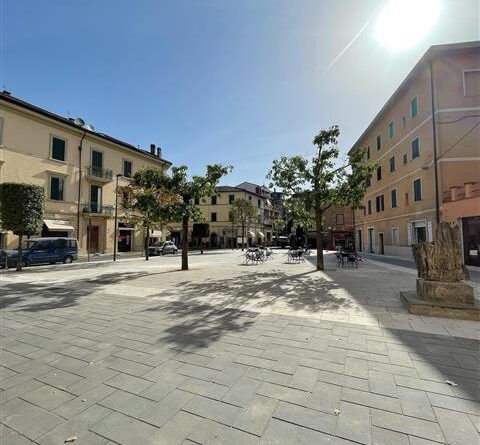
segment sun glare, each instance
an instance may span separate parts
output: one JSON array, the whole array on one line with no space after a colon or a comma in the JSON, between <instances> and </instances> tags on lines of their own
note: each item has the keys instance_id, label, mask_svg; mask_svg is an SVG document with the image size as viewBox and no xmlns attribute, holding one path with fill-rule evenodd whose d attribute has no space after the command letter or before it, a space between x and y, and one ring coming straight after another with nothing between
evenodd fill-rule
<instances>
[{"instance_id":1,"label":"sun glare","mask_svg":"<svg viewBox=\"0 0 480 445\"><path fill-rule=\"evenodd\" d=\"M439 0L390 0L381 12L378 17L375 30L377 38L381 45L391 50L403 50L413 46L420 42L423 38L429 34L437 19L440 11L440 4Z\"/></svg>"}]
</instances>

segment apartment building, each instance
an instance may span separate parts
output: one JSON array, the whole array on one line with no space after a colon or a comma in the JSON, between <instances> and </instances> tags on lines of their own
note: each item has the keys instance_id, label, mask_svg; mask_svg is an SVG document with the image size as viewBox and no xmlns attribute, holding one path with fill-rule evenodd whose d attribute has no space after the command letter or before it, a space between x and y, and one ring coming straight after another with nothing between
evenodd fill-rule
<instances>
[{"instance_id":1,"label":"apartment building","mask_svg":"<svg viewBox=\"0 0 480 445\"><path fill-rule=\"evenodd\" d=\"M370 179L362 209L355 212L355 237L358 250L396 256L411 257L411 244L423 241L432 241L438 223L444 220L455 221L468 230L468 250L478 257L479 230L480 160L480 41L430 47L373 120L353 146L350 152L360 148L366 148L366 162L378 163L378 167ZM462 205L453 203L462 200Z\"/></svg>"},{"instance_id":2,"label":"apartment building","mask_svg":"<svg viewBox=\"0 0 480 445\"><path fill-rule=\"evenodd\" d=\"M250 183L243 183L235 187L229 186L217 186L216 194L203 199L196 202L204 217L202 221L190 223L189 232L189 239L192 247L199 247L206 241L195 235L194 224L208 224L207 246L213 248L225 248L240 247L242 243L242 228L240 223L231 221L230 216L232 205L236 200L242 198L250 201L257 210L256 218L247 226L243 243L247 246L271 244L272 238L272 206L268 194L265 189ZM170 224L169 229L171 238L180 246L181 235L181 224Z\"/></svg>"},{"instance_id":3,"label":"apartment building","mask_svg":"<svg viewBox=\"0 0 480 445\"><path fill-rule=\"evenodd\" d=\"M127 185L134 171L146 167L157 167L166 171L171 163L162 158L161 149L152 145L149 152L95 130L92 126L84 125L82 121L66 118L26 102L5 91L0 94L0 182L20 182L33 183L44 187L46 198L45 217L40 236L66 236L78 238L82 253L90 252L109 253L113 251L115 236L114 218L116 185ZM118 214L118 251L142 250L143 232L129 224L119 201ZM0 220L0 248L16 248L17 237L1 228ZM158 230L151 234L157 238L163 236Z\"/></svg>"}]
</instances>

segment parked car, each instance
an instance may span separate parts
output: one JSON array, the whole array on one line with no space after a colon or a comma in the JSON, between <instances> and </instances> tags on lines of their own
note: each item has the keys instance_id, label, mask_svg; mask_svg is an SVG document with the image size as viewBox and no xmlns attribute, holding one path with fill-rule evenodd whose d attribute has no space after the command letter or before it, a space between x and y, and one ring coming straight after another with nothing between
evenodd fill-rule
<instances>
[{"instance_id":1,"label":"parked car","mask_svg":"<svg viewBox=\"0 0 480 445\"><path fill-rule=\"evenodd\" d=\"M78 245L77 240L73 238L57 237L51 237L47 238L41 238L29 239L25 241L22 252L22 266L28 266L38 264L54 264L58 262L62 262L66 264L71 263L78 258ZM5 267L6 262L9 267L16 267L18 256L18 250L3 250L0 254L0 267Z\"/></svg>"},{"instance_id":2,"label":"parked car","mask_svg":"<svg viewBox=\"0 0 480 445\"><path fill-rule=\"evenodd\" d=\"M166 242L158 241L149 246L149 254L153 256L164 255L169 253L176 254L178 250L178 249L174 242L170 241L164 241Z\"/></svg>"}]
</instances>

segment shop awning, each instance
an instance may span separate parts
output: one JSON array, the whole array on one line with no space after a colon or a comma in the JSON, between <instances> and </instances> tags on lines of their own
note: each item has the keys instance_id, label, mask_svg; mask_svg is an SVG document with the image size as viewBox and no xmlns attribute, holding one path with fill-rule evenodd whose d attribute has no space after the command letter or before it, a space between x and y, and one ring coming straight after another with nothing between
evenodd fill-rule
<instances>
[{"instance_id":1,"label":"shop awning","mask_svg":"<svg viewBox=\"0 0 480 445\"><path fill-rule=\"evenodd\" d=\"M155 238L159 238L162 237L162 231L160 230L151 230L151 232L150 236Z\"/></svg>"},{"instance_id":2,"label":"shop awning","mask_svg":"<svg viewBox=\"0 0 480 445\"><path fill-rule=\"evenodd\" d=\"M47 227L50 231L74 231L74 227L72 226L71 225L69 221L63 220L53 220L45 219L44 222Z\"/></svg>"},{"instance_id":3,"label":"shop awning","mask_svg":"<svg viewBox=\"0 0 480 445\"><path fill-rule=\"evenodd\" d=\"M257 234L260 238L264 238L264 234L261 232L257 232Z\"/></svg>"},{"instance_id":4,"label":"shop awning","mask_svg":"<svg viewBox=\"0 0 480 445\"><path fill-rule=\"evenodd\" d=\"M248 232L247 233L248 236L253 238L254 236L255 238L255 233L250 231Z\"/></svg>"}]
</instances>

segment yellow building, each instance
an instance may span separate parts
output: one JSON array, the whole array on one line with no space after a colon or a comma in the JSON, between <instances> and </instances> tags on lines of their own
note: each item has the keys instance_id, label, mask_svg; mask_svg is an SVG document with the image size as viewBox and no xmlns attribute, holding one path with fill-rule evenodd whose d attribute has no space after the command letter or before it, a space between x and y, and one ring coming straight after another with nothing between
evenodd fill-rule
<instances>
[{"instance_id":1,"label":"yellow building","mask_svg":"<svg viewBox=\"0 0 480 445\"><path fill-rule=\"evenodd\" d=\"M196 202L205 218L197 223L208 224L209 235L206 246L213 248L240 247L242 243L242 226L236 222L232 223L229 216L234 201L241 198L248 200L257 208L257 214L255 220L250 223L246 229L244 244L248 246L270 244L272 239L273 208L269 198L270 194L266 189L249 183L243 183L236 187L226 186L217 186L216 194ZM169 228L172 240L180 246L181 235L181 224L171 224ZM191 222L189 230L189 239L192 247L200 247L201 243L206 241L196 237L193 228L195 223Z\"/></svg>"},{"instance_id":2,"label":"yellow building","mask_svg":"<svg viewBox=\"0 0 480 445\"><path fill-rule=\"evenodd\" d=\"M114 217L116 181L119 186L128 184L129 179L135 171L145 167L155 167L167 170L171 164L162 158L161 149L152 144L148 152L125 142L95 131L92 126L85 125L81 120L68 119L35 106L19 99L5 91L0 94L0 182L23 182L36 184L45 187L46 203L44 223L39 236L66 236L78 238L82 254L87 252L87 246L91 252L108 253L113 252L114 238ZM119 205L118 248L120 252L141 250L143 243L141 230L129 226ZM16 248L17 239L14 235L0 228L0 248ZM153 236L159 237L160 233L156 231Z\"/></svg>"},{"instance_id":3,"label":"yellow building","mask_svg":"<svg viewBox=\"0 0 480 445\"><path fill-rule=\"evenodd\" d=\"M411 256L411 244L424 240L432 241L438 222L444 219L470 224L464 217L479 217L478 201L471 200L463 206L464 214L453 214L456 207L452 206L447 218L445 204L452 195L451 190L463 190L467 183L468 197L473 199L475 193L480 195L480 187L473 186L480 178L480 42L465 43L433 46L427 51L353 146L351 151L361 147L367 150L366 157L368 162L378 162L379 166L371 179L364 201L364 210L356 210L355 221L356 246L358 250L383 254L407 257ZM476 224L473 244L478 243L480 224Z\"/></svg>"}]
</instances>

